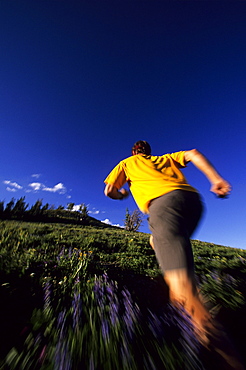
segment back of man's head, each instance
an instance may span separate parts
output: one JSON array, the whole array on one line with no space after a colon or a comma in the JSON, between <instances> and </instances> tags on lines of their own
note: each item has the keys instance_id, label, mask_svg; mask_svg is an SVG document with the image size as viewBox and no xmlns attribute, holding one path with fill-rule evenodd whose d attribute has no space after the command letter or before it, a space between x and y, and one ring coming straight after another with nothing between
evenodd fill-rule
<instances>
[{"instance_id":1,"label":"back of man's head","mask_svg":"<svg viewBox=\"0 0 246 370\"><path fill-rule=\"evenodd\" d=\"M132 155L142 154L151 155L151 148L149 144L145 141L140 140L135 143L132 148Z\"/></svg>"}]
</instances>

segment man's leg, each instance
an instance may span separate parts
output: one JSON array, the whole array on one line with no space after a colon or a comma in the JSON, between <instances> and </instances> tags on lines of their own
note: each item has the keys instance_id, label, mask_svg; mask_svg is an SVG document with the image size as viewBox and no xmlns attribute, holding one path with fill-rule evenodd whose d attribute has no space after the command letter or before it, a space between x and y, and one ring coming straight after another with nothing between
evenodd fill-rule
<instances>
[{"instance_id":1,"label":"man's leg","mask_svg":"<svg viewBox=\"0 0 246 370\"><path fill-rule=\"evenodd\" d=\"M194 276L194 270L193 255L189 237L197 224L201 215L202 207L198 194L194 193L179 191L174 191L154 200L150 206L150 210L149 225L153 235L150 236L150 244L155 251L157 259L164 274L164 278L169 287L170 293L170 301L175 304L183 304L187 311L193 319L197 327L202 327L202 322L208 320L210 316L208 311L203 305L199 298Z\"/></svg>"},{"instance_id":2,"label":"man's leg","mask_svg":"<svg viewBox=\"0 0 246 370\"><path fill-rule=\"evenodd\" d=\"M170 302L176 306L183 305L187 312L191 318L198 337L203 345L214 350L229 364L230 368L240 370L244 369L237 353L227 336L222 326L217 323L211 316L209 312L200 299L195 281L193 265L193 257L189 238L182 222L182 217L179 216L179 211L178 207L171 208L169 199L162 201L161 199L157 202L153 202L151 206L149 225L153 234L150 238L150 243L155 252L161 268L164 273L164 278L169 288L169 294ZM166 210L163 211L159 208L167 203Z\"/></svg>"},{"instance_id":3,"label":"man's leg","mask_svg":"<svg viewBox=\"0 0 246 370\"><path fill-rule=\"evenodd\" d=\"M198 290L196 286L194 276L185 269L174 269L165 271L164 276L165 281L169 288L169 298L171 302L175 305L181 304L185 309L191 317L196 328L201 332L204 328L204 324L211 321L211 316L209 312L203 304L200 299L198 294Z\"/></svg>"}]
</instances>

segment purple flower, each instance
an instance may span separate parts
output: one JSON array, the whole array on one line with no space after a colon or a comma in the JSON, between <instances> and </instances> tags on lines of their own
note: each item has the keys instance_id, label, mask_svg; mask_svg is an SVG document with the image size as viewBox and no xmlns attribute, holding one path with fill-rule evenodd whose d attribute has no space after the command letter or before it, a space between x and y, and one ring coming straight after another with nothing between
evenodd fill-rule
<instances>
[{"instance_id":1,"label":"purple flower","mask_svg":"<svg viewBox=\"0 0 246 370\"><path fill-rule=\"evenodd\" d=\"M50 308L51 306L51 284L49 280L47 280L44 285L44 310L46 310Z\"/></svg>"},{"instance_id":2,"label":"purple flower","mask_svg":"<svg viewBox=\"0 0 246 370\"><path fill-rule=\"evenodd\" d=\"M43 363L45 358L46 348L48 346L45 345L42 350L40 354L39 359L38 361L42 364Z\"/></svg>"},{"instance_id":3,"label":"purple flower","mask_svg":"<svg viewBox=\"0 0 246 370\"><path fill-rule=\"evenodd\" d=\"M238 256L238 258L241 262L245 264L246 261L245 258L240 257L242 256Z\"/></svg>"},{"instance_id":4,"label":"purple flower","mask_svg":"<svg viewBox=\"0 0 246 370\"><path fill-rule=\"evenodd\" d=\"M94 294L95 292L95 297L100 308L103 309L105 302L105 298L104 289L103 285L99 279L95 279L95 283L93 288Z\"/></svg>"},{"instance_id":5,"label":"purple flower","mask_svg":"<svg viewBox=\"0 0 246 370\"><path fill-rule=\"evenodd\" d=\"M114 286L112 282L110 285L110 283L106 285L106 291L107 295L111 297L114 296L115 292L114 291Z\"/></svg>"},{"instance_id":6,"label":"purple flower","mask_svg":"<svg viewBox=\"0 0 246 370\"><path fill-rule=\"evenodd\" d=\"M68 350L68 344L66 338L66 329L65 325L66 321L65 315L65 311L63 311L59 313L57 323L58 339L57 344L55 350L55 359L54 370L71 370L72 368L72 363L70 354Z\"/></svg>"},{"instance_id":7,"label":"purple flower","mask_svg":"<svg viewBox=\"0 0 246 370\"><path fill-rule=\"evenodd\" d=\"M133 357L128 345L124 338L123 337L122 344L120 350L122 361L122 368L131 368L132 357Z\"/></svg>"},{"instance_id":8,"label":"purple flower","mask_svg":"<svg viewBox=\"0 0 246 370\"><path fill-rule=\"evenodd\" d=\"M108 320L104 318L102 321L102 335L104 340L108 342L109 340L109 325Z\"/></svg>"},{"instance_id":9,"label":"purple flower","mask_svg":"<svg viewBox=\"0 0 246 370\"><path fill-rule=\"evenodd\" d=\"M236 284L236 279L233 278L230 274L226 274L224 278L224 280L225 284L235 286Z\"/></svg>"},{"instance_id":10,"label":"purple flower","mask_svg":"<svg viewBox=\"0 0 246 370\"><path fill-rule=\"evenodd\" d=\"M114 302L110 302L110 304L109 309L110 307L109 314L110 320L113 326L115 326L119 321L119 305L118 301Z\"/></svg>"},{"instance_id":11,"label":"purple flower","mask_svg":"<svg viewBox=\"0 0 246 370\"><path fill-rule=\"evenodd\" d=\"M108 281L108 276L106 272L104 272L102 276L104 284L105 283L109 282Z\"/></svg>"},{"instance_id":12,"label":"purple flower","mask_svg":"<svg viewBox=\"0 0 246 370\"><path fill-rule=\"evenodd\" d=\"M213 279L217 281L218 279L218 274L215 272L211 272L210 275L212 278Z\"/></svg>"},{"instance_id":13,"label":"purple flower","mask_svg":"<svg viewBox=\"0 0 246 370\"><path fill-rule=\"evenodd\" d=\"M194 327L188 314L185 310L183 306L178 307L180 308L172 307L173 311L172 316L174 318L176 325L180 328L181 332L182 343L188 352L189 353L198 353L200 346L199 342L194 332Z\"/></svg>"},{"instance_id":14,"label":"purple flower","mask_svg":"<svg viewBox=\"0 0 246 370\"><path fill-rule=\"evenodd\" d=\"M95 370L94 359L93 352L91 352L91 354L89 364L89 370Z\"/></svg>"},{"instance_id":15,"label":"purple flower","mask_svg":"<svg viewBox=\"0 0 246 370\"><path fill-rule=\"evenodd\" d=\"M113 282L109 282L111 283L107 283L106 288L107 300L108 298L109 304L108 302L109 308L109 317L112 325L115 326L116 324L119 320L118 315L119 317L119 301L117 295L117 285Z\"/></svg>"},{"instance_id":16,"label":"purple flower","mask_svg":"<svg viewBox=\"0 0 246 370\"><path fill-rule=\"evenodd\" d=\"M65 341L59 340L56 346L55 351L55 357L54 370L71 370L72 368L72 363L70 355L68 351L68 345Z\"/></svg>"},{"instance_id":17,"label":"purple flower","mask_svg":"<svg viewBox=\"0 0 246 370\"><path fill-rule=\"evenodd\" d=\"M123 316L123 320L126 326L126 332L128 336L129 339L132 340L134 335L135 328L135 324L138 320L139 316L139 309L137 305L134 306L132 300L131 296L128 290L124 289L122 292L123 299L123 303L125 308L125 311Z\"/></svg>"},{"instance_id":18,"label":"purple flower","mask_svg":"<svg viewBox=\"0 0 246 370\"><path fill-rule=\"evenodd\" d=\"M163 326L162 323L158 317L150 311L149 323L149 327L152 333L156 339L160 341L163 340L164 336Z\"/></svg>"},{"instance_id":19,"label":"purple flower","mask_svg":"<svg viewBox=\"0 0 246 370\"><path fill-rule=\"evenodd\" d=\"M82 313L82 303L81 296L79 292L75 292L74 294L74 298L72 302L73 314L73 329L75 330L79 328L80 324L81 317Z\"/></svg>"},{"instance_id":20,"label":"purple flower","mask_svg":"<svg viewBox=\"0 0 246 370\"><path fill-rule=\"evenodd\" d=\"M60 262L62 256L63 258L64 254L64 246L58 255L57 258L58 262Z\"/></svg>"},{"instance_id":21,"label":"purple flower","mask_svg":"<svg viewBox=\"0 0 246 370\"><path fill-rule=\"evenodd\" d=\"M61 337L63 335L65 323L66 321L65 315L65 311L63 311L59 313L57 321L57 329L59 332Z\"/></svg>"},{"instance_id":22,"label":"purple flower","mask_svg":"<svg viewBox=\"0 0 246 370\"><path fill-rule=\"evenodd\" d=\"M150 354L148 352L147 354L147 358L144 358L144 360L145 368L151 370L149 369L156 370L156 366L153 361L153 359L152 359Z\"/></svg>"}]
</instances>

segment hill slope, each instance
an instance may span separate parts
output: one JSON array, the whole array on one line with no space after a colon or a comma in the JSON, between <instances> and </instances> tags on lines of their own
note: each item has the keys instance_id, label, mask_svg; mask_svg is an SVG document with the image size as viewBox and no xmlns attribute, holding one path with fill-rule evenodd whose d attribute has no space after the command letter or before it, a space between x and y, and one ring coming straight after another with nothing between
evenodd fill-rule
<instances>
[{"instance_id":1,"label":"hill slope","mask_svg":"<svg viewBox=\"0 0 246 370\"><path fill-rule=\"evenodd\" d=\"M79 352L81 338L87 338L86 329L92 339L86 339L97 357L93 343L102 340L100 332L94 328L92 320L91 327L86 327L87 317L93 317L96 325L100 325L103 319L111 320L109 307L123 301L118 320L122 316L126 307L140 320L142 329L137 329L137 320L134 326L134 335L140 335L141 330L147 333L153 318L168 317L168 321L164 331L170 335L169 339L163 334L166 342L171 338L178 347L180 342L179 337L182 333L178 331L174 336L168 331L168 327L176 331L171 312L168 306L168 290L164 283L153 251L148 244L149 234L129 232L119 228L103 226L100 221L90 218L93 225L80 225L64 223L42 223L15 221L0 221L0 292L1 300L5 304L0 306L0 321L2 336L5 340L0 349L0 358L4 359L11 348L15 348L14 360L22 361L24 356L30 356L29 360L41 355L42 345L48 347L46 361L52 361L53 346L58 334L55 324L62 312L66 315L66 330L67 345ZM192 240L197 276L201 290L205 294L211 305L219 309L219 318L226 326L242 354L246 353L244 335L246 324L244 319L246 311L245 297L246 291L246 251ZM69 335L70 322L74 322L76 309L81 310L80 303L84 307L82 311L84 326L79 329L78 348ZM182 369L188 355L190 361L197 360L181 350L182 356L175 359L175 353L168 347L164 360L159 361L167 361L167 356L171 356L168 370L174 360L175 369ZM32 343L37 343L36 334L43 338L36 348L24 343L31 336L19 335L25 329L34 338ZM124 341L122 335L113 331L114 342L121 346ZM103 293L99 301L95 301L96 297L96 289ZM147 349L154 355L156 344ZM121 332L126 326L126 322L120 321ZM139 343L146 346L146 341L139 336ZM140 347L131 351L147 351ZM182 327L189 331L187 325L183 321ZM144 325L140 319L140 311L145 323ZM104 355L98 352L98 358ZM102 346L103 353L107 350ZM80 357L78 352L75 357ZM113 356L107 352L107 356Z\"/></svg>"}]
</instances>

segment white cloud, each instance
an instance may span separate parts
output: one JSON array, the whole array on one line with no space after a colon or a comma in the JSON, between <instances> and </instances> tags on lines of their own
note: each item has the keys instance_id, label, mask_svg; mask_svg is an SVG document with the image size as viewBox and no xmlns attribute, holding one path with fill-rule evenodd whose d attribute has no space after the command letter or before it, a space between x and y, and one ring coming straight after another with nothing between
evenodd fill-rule
<instances>
[{"instance_id":1,"label":"white cloud","mask_svg":"<svg viewBox=\"0 0 246 370\"><path fill-rule=\"evenodd\" d=\"M101 222L107 224L112 225L112 224L109 219L104 219L106 220L101 220Z\"/></svg>"},{"instance_id":2,"label":"white cloud","mask_svg":"<svg viewBox=\"0 0 246 370\"><path fill-rule=\"evenodd\" d=\"M27 186L31 187L31 190L28 191L44 191L56 193L63 194L65 194L67 190L65 186L61 183L56 184L54 187L48 187L42 183L38 182L35 182L31 183Z\"/></svg>"},{"instance_id":3,"label":"white cloud","mask_svg":"<svg viewBox=\"0 0 246 370\"><path fill-rule=\"evenodd\" d=\"M42 183L35 182L30 184L29 185L27 185L31 187L33 191L37 191L42 189L43 185Z\"/></svg>"},{"instance_id":4,"label":"white cloud","mask_svg":"<svg viewBox=\"0 0 246 370\"><path fill-rule=\"evenodd\" d=\"M93 209L88 211L89 214L94 214L95 215L100 213L100 211L95 209L94 207Z\"/></svg>"},{"instance_id":5,"label":"white cloud","mask_svg":"<svg viewBox=\"0 0 246 370\"><path fill-rule=\"evenodd\" d=\"M67 190L63 183L58 183L52 187L48 187L44 184L40 182L34 182L27 184L29 185L23 189L27 192L27 193L40 191L44 191L61 194L66 194ZM6 180L2 182L6 185L7 185L6 190L10 192L15 192L24 188L20 185L16 182L13 182L9 180ZM37 174L33 174L32 176L33 178L37 178L41 175Z\"/></svg>"},{"instance_id":6,"label":"white cloud","mask_svg":"<svg viewBox=\"0 0 246 370\"><path fill-rule=\"evenodd\" d=\"M77 204L79 205L74 205L74 206L72 210L73 211L79 211L80 210L81 204ZM87 208L87 210L89 205L88 204L84 206L88 207ZM88 213L91 213L89 210Z\"/></svg>"},{"instance_id":7,"label":"white cloud","mask_svg":"<svg viewBox=\"0 0 246 370\"><path fill-rule=\"evenodd\" d=\"M42 174L32 174L31 177L38 179L41 175Z\"/></svg>"},{"instance_id":8,"label":"white cloud","mask_svg":"<svg viewBox=\"0 0 246 370\"><path fill-rule=\"evenodd\" d=\"M123 228L125 227L118 224L112 224L112 222L108 219L106 218L105 220L101 220L101 222L106 224L118 227Z\"/></svg>"},{"instance_id":9,"label":"white cloud","mask_svg":"<svg viewBox=\"0 0 246 370\"><path fill-rule=\"evenodd\" d=\"M8 180L6 180L2 182L6 185L8 185L8 188L6 189L9 191L14 191L19 190L23 188L22 186L15 182L12 182ZM10 186L12 190L9 190L7 189L10 189Z\"/></svg>"},{"instance_id":10,"label":"white cloud","mask_svg":"<svg viewBox=\"0 0 246 370\"><path fill-rule=\"evenodd\" d=\"M74 211L79 211L80 205L74 205L73 209L71 210Z\"/></svg>"},{"instance_id":11,"label":"white cloud","mask_svg":"<svg viewBox=\"0 0 246 370\"><path fill-rule=\"evenodd\" d=\"M53 187L54 188L46 187L44 186L42 190L45 191L57 193L56 192L60 193L58 194L62 194L66 193L67 189L66 188L62 183L58 183L58 184Z\"/></svg>"},{"instance_id":12,"label":"white cloud","mask_svg":"<svg viewBox=\"0 0 246 370\"><path fill-rule=\"evenodd\" d=\"M6 190L10 192L15 192L18 190L14 188L7 187Z\"/></svg>"}]
</instances>

